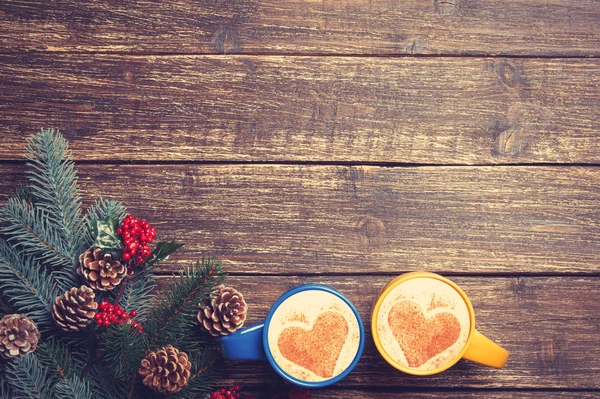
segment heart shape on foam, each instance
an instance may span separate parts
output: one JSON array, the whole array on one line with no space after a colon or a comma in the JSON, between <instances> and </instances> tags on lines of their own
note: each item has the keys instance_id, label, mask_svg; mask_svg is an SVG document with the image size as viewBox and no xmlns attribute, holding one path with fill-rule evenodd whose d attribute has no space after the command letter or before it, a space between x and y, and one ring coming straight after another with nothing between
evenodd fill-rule
<instances>
[{"instance_id":1,"label":"heart shape on foam","mask_svg":"<svg viewBox=\"0 0 600 399\"><path fill-rule=\"evenodd\" d=\"M280 333L277 343L279 350L285 358L323 378L332 378L336 364L339 358L341 350L345 343L348 335L349 329L347 321L339 312L328 311L318 315L311 329L298 327L287 327Z\"/></svg>"},{"instance_id":2,"label":"heart shape on foam","mask_svg":"<svg viewBox=\"0 0 600 399\"><path fill-rule=\"evenodd\" d=\"M456 316L447 312L437 313L430 317L426 317L420 306L411 301L404 300L395 304L389 312L388 321L390 327L407 360L408 366L415 368L422 365L454 344L460 335L461 327L460 323Z\"/></svg>"}]
</instances>

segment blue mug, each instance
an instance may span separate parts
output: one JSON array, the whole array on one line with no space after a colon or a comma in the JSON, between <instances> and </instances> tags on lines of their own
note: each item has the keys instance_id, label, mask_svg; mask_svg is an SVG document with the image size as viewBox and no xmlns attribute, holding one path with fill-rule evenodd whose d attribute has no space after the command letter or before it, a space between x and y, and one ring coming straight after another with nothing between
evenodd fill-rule
<instances>
[{"instance_id":1,"label":"blue mug","mask_svg":"<svg viewBox=\"0 0 600 399\"><path fill-rule=\"evenodd\" d=\"M222 354L226 359L239 360L267 360L279 375L289 382L303 387L316 388L328 386L346 377L358 363L364 347L364 328L360 315L352 303L338 291L331 287L319 284L305 284L291 289L282 295L269 310L266 320L221 338L220 342Z\"/></svg>"}]
</instances>

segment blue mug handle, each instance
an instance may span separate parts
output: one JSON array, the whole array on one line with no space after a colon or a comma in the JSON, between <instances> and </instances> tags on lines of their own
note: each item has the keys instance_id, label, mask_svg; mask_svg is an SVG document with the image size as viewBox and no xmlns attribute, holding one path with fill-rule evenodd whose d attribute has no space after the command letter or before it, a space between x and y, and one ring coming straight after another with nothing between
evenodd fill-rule
<instances>
[{"instance_id":1,"label":"blue mug handle","mask_svg":"<svg viewBox=\"0 0 600 399\"><path fill-rule=\"evenodd\" d=\"M259 322L220 339L221 351L222 354L225 359L236 360L267 360L267 358L263 342L264 322Z\"/></svg>"}]
</instances>

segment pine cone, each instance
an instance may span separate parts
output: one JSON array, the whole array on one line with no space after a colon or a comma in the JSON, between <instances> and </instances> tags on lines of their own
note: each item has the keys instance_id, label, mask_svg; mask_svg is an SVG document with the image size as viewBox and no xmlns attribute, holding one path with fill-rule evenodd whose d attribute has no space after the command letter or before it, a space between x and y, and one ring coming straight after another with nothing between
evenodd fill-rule
<instances>
[{"instance_id":1,"label":"pine cone","mask_svg":"<svg viewBox=\"0 0 600 399\"><path fill-rule=\"evenodd\" d=\"M0 355L7 359L12 358L18 358L24 355L32 352L36 350L37 344L40 338L40 333L36 324L31 319L26 316L18 314L11 314L3 317L0 321Z\"/></svg>"},{"instance_id":2,"label":"pine cone","mask_svg":"<svg viewBox=\"0 0 600 399\"><path fill-rule=\"evenodd\" d=\"M80 265L77 272L83 277L89 286L96 290L107 291L114 289L127 275L127 267L118 260L113 260L112 255L108 253L103 254L101 248L95 247L91 247L79 256Z\"/></svg>"},{"instance_id":3,"label":"pine cone","mask_svg":"<svg viewBox=\"0 0 600 399\"><path fill-rule=\"evenodd\" d=\"M167 346L149 354L141 361L141 366L138 373L143 377L143 384L157 392L165 394L171 394L179 391L186 386L190 377L190 371L192 364L189 362L187 354L168 344Z\"/></svg>"},{"instance_id":4,"label":"pine cone","mask_svg":"<svg viewBox=\"0 0 600 399\"><path fill-rule=\"evenodd\" d=\"M64 295L56 298L52 313L55 323L63 330L69 332L74 331L78 331L84 328L93 321L98 305L94 300L95 294L92 289L85 285L78 288L74 287L64 293Z\"/></svg>"},{"instance_id":5,"label":"pine cone","mask_svg":"<svg viewBox=\"0 0 600 399\"><path fill-rule=\"evenodd\" d=\"M221 285L215 288L216 290L211 297L210 303L200 304L204 308L198 313L197 318L203 329L207 331L213 336L217 337L227 335L234 332L242 327L246 319L247 305L242 294L233 288Z\"/></svg>"}]
</instances>

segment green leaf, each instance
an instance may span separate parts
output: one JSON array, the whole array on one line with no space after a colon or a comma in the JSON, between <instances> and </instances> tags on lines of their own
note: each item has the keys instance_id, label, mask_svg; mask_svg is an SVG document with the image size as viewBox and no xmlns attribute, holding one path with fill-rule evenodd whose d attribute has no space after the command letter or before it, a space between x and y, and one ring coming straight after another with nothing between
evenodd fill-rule
<instances>
[{"instance_id":1,"label":"green leaf","mask_svg":"<svg viewBox=\"0 0 600 399\"><path fill-rule=\"evenodd\" d=\"M171 254L172 254L185 245L181 243L174 240L170 242L161 242L157 244L157 246L152 253L150 257L146 262L147 265L154 265L160 262L168 259Z\"/></svg>"},{"instance_id":2,"label":"green leaf","mask_svg":"<svg viewBox=\"0 0 600 399\"><path fill-rule=\"evenodd\" d=\"M120 221L126 216L126 210L124 206L121 202L112 200L104 200L101 196L94 204L89 207L85 216L84 219L86 227L86 236L85 238L86 248L88 248L92 245L96 238L97 225L96 225L98 220L107 218L109 217Z\"/></svg>"},{"instance_id":3,"label":"green leaf","mask_svg":"<svg viewBox=\"0 0 600 399\"><path fill-rule=\"evenodd\" d=\"M120 237L117 232L118 220L109 216L105 218L97 220L94 230L95 240L92 246L101 248L107 252L112 254L114 258L121 259L123 245Z\"/></svg>"}]
</instances>

